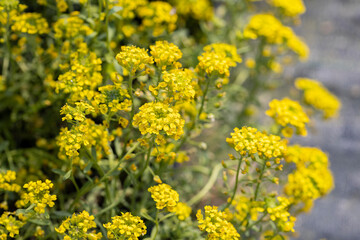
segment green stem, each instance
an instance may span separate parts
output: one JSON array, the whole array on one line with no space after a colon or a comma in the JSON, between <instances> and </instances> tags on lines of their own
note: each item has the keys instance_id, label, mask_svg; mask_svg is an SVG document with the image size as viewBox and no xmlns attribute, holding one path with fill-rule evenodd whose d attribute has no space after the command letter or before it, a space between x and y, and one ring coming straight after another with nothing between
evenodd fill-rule
<instances>
[{"instance_id":1,"label":"green stem","mask_svg":"<svg viewBox=\"0 0 360 240\"><path fill-rule=\"evenodd\" d=\"M258 196L259 191L262 178L263 177L266 166L265 160L263 163L262 169L261 167L259 178L257 183L255 192L254 197L254 201L256 201Z\"/></svg>"},{"instance_id":2,"label":"green stem","mask_svg":"<svg viewBox=\"0 0 360 240\"><path fill-rule=\"evenodd\" d=\"M207 81L206 84L204 92L202 99L201 104L199 111L197 115L197 118L198 120L203 110L206 97L207 94L209 89L210 82L212 78L206 78Z\"/></svg>"},{"instance_id":3,"label":"green stem","mask_svg":"<svg viewBox=\"0 0 360 240\"><path fill-rule=\"evenodd\" d=\"M158 232L159 227L159 223L158 218L159 211L158 208L156 212L155 223L155 233L151 238L151 240L155 240Z\"/></svg>"},{"instance_id":4,"label":"green stem","mask_svg":"<svg viewBox=\"0 0 360 240\"><path fill-rule=\"evenodd\" d=\"M233 193L230 199L226 205L223 209L224 209L228 208L231 204L236 194L238 186L239 179L239 175L242 161L243 158L241 157L238 161L238 163L236 175L235 185L233 191Z\"/></svg>"},{"instance_id":5,"label":"green stem","mask_svg":"<svg viewBox=\"0 0 360 240\"><path fill-rule=\"evenodd\" d=\"M4 38L5 38L4 51L4 57L3 64L2 73L4 80L4 81L7 85L9 83L9 79L7 79L9 64L10 66L11 51L10 47L9 34L10 33L9 29L10 27L9 22L10 18L9 15L9 11L7 7L6 8L7 17L6 24Z\"/></svg>"}]
</instances>

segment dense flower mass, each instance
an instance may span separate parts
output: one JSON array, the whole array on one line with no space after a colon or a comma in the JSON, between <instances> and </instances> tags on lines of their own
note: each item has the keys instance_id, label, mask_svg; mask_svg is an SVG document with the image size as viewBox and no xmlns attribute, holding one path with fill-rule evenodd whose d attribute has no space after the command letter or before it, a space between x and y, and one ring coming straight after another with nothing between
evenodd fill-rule
<instances>
[{"instance_id":1,"label":"dense flower mass","mask_svg":"<svg viewBox=\"0 0 360 240\"><path fill-rule=\"evenodd\" d=\"M291 203L288 198L282 197L277 197L277 202L274 207L269 207L268 206L267 211L270 215L271 220L275 222L280 230L286 232L292 231L292 232L296 231L294 229L296 218L292 216L291 215L288 211L288 209Z\"/></svg>"},{"instance_id":2,"label":"dense flower mass","mask_svg":"<svg viewBox=\"0 0 360 240\"><path fill-rule=\"evenodd\" d=\"M16 192L19 192L21 189L20 185L12 182L16 180L16 172L9 170L4 173L0 173L0 190Z\"/></svg>"},{"instance_id":3,"label":"dense flower mass","mask_svg":"<svg viewBox=\"0 0 360 240\"><path fill-rule=\"evenodd\" d=\"M190 215L192 211L191 207L189 207L186 203L180 202L176 205L176 206L174 210L175 214L176 214L179 220L183 221L190 216Z\"/></svg>"},{"instance_id":4,"label":"dense flower mass","mask_svg":"<svg viewBox=\"0 0 360 240\"><path fill-rule=\"evenodd\" d=\"M281 100L276 99L272 100L269 104L270 109L266 111L266 114L274 119L276 123L280 125L284 128L282 132L284 136L288 137L292 136L291 126L295 127L296 133L303 136L307 135L306 125L309 121L307 114L303 110L301 106L298 102L285 98Z\"/></svg>"},{"instance_id":5,"label":"dense flower mass","mask_svg":"<svg viewBox=\"0 0 360 240\"><path fill-rule=\"evenodd\" d=\"M207 239L216 240L236 240L240 239L240 235L232 224L226 220L227 217L225 213L218 210L218 207L214 206L204 206L205 213L203 215L200 209L198 211L196 215L199 224L198 226L200 230L208 233Z\"/></svg>"},{"instance_id":6,"label":"dense flower mass","mask_svg":"<svg viewBox=\"0 0 360 240\"><path fill-rule=\"evenodd\" d=\"M158 184L160 185L150 187L148 190L151 194L151 196L156 203L156 208L159 209L167 208L168 211L173 212L175 211L175 208L179 201L179 194L168 185L163 183L164 184Z\"/></svg>"},{"instance_id":7,"label":"dense flower mass","mask_svg":"<svg viewBox=\"0 0 360 240\"><path fill-rule=\"evenodd\" d=\"M35 182L32 181L24 185L23 187L27 191L23 193L21 201L18 203L22 206L25 206L29 204L27 203L35 204L35 206L34 210L39 213L44 213L45 211L45 207L47 206L52 207L56 204L53 202L57 199L56 195L52 195L50 194L50 190L53 186L53 184L50 180L46 180L45 183L39 180Z\"/></svg>"},{"instance_id":8,"label":"dense flower mass","mask_svg":"<svg viewBox=\"0 0 360 240\"><path fill-rule=\"evenodd\" d=\"M98 232L97 234L95 230L89 232L90 229L95 228L96 228L96 224L94 220L94 216L90 215L87 211L84 211L76 215L75 213L70 217L63 221L61 225L57 228L55 228L55 231L63 235L65 235L63 240L84 239L94 240L101 239L103 234L99 233Z\"/></svg>"},{"instance_id":9,"label":"dense flower mass","mask_svg":"<svg viewBox=\"0 0 360 240\"><path fill-rule=\"evenodd\" d=\"M232 67L236 66L236 62L234 62L231 58L227 57L225 53L219 53L212 51L210 52L205 52L200 56L198 58L199 62L195 70L200 74L205 74L205 73L210 76L215 75L223 76L227 77L231 75L229 70L231 66Z\"/></svg>"},{"instance_id":10,"label":"dense flower mass","mask_svg":"<svg viewBox=\"0 0 360 240\"><path fill-rule=\"evenodd\" d=\"M294 17L292 16L296 16L305 13L306 10L305 5L304 5L302 0L291 0L293 1L285 0L270 0L269 3L274 6L279 8L283 11L284 15Z\"/></svg>"},{"instance_id":11,"label":"dense flower mass","mask_svg":"<svg viewBox=\"0 0 360 240\"><path fill-rule=\"evenodd\" d=\"M274 158L279 158L283 157L286 151L286 142L278 136L274 135L268 135L259 131L255 128L249 127L242 127L241 129L235 128L233 133L231 133L231 138L227 138L226 141L238 152L243 156L252 156L257 154L261 157L264 157L269 159Z\"/></svg>"},{"instance_id":12,"label":"dense flower mass","mask_svg":"<svg viewBox=\"0 0 360 240\"><path fill-rule=\"evenodd\" d=\"M65 18L61 18L56 22L55 22L53 27L55 33L55 37L59 39L72 39L78 37L82 37L82 38L92 33L93 31L90 27L85 24L84 20L79 17L80 12L74 11L69 16Z\"/></svg>"},{"instance_id":13,"label":"dense flower mass","mask_svg":"<svg viewBox=\"0 0 360 240\"><path fill-rule=\"evenodd\" d=\"M22 13L21 15L17 16L12 20L14 20L14 24L12 26L12 30L30 34L44 34L50 32L47 21L40 15L42 14L34 13Z\"/></svg>"},{"instance_id":14,"label":"dense flower mass","mask_svg":"<svg viewBox=\"0 0 360 240\"><path fill-rule=\"evenodd\" d=\"M267 43L280 45L285 44L290 49L297 54L302 58L307 58L309 53L307 45L295 34L291 28L285 26L277 19L273 15L269 14L258 14L251 17L250 21L244 31L244 37L252 39L256 39L260 37L264 38Z\"/></svg>"},{"instance_id":15,"label":"dense flower mass","mask_svg":"<svg viewBox=\"0 0 360 240\"><path fill-rule=\"evenodd\" d=\"M329 118L336 117L340 108L341 108L341 103L337 97L330 92L319 82L315 80L304 78L298 78L295 82L295 86L299 89L304 91L304 100L306 103L323 112L323 118Z\"/></svg>"},{"instance_id":16,"label":"dense flower mass","mask_svg":"<svg viewBox=\"0 0 360 240\"><path fill-rule=\"evenodd\" d=\"M186 16L190 16L195 19L202 20L210 20L212 19L214 14L213 12L213 8L210 1L208 0L171 0L172 3L173 1L176 8L177 14Z\"/></svg>"},{"instance_id":17,"label":"dense flower mass","mask_svg":"<svg viewBox=\"0 0 360 240\"><path fill-rule=\"evenodd\" d=\"M168 41L156 41L155 44L150 46L150 53L154 59L154 60L156 64L160 69L165 70L167 66L172 66L176 68L181 66L181 64L177 62L182 56L182 52L181 51L175 44L167 42Z\"/></svg>"},{"instance_id":18,"label":"dense flower mass","mask_svg":"<svg viewBox=\"0 0 360 240\"><path fill-rule=\"evenodd\" d=\"M243 61L242 60L240 56L238 55L236 46L224 43L215 43L205 46L203 50L206 52L213 52L221 54L224 54L229 58L235 62L239 63Z\"/></svg>"},{"instance_id":19,"label":"dense flower mass","mask_svg":"<svg viewBox=\"0 0 360 240\"><path fill-rule=\"evenodd\" d=\"M147 64L151 64L153 63L153 59L152 57L148 55L147 50L138 47L132 46L122 46L120 52L116 55L116 59L121 66L122 66L133 74L137 71L144 70Z\"/></svg>"},{"instance_id":20,"label":"dense flower mass","mask_svg":"<svg viewBox=\"0 0 360 240\"><path fill-rule=\"evenodd\" d=\"M1 240L5 240L9 238L6 237L10 237L13 238L17 236L15 235L19 235L19 231L22 226L25 225L25 222L21 221L16 218L17 217L12 215L14 214L10 212L5 212L1 215L0 220L0 238Z\"/></svg>"},{"instance_id":21,"label":"dense flower mass","mask_svg":"<svg viewBox=\"0 0 360 240\"><path fill-rule=\"evenodd\" d=\"M133 123L134 127L139 127L140 132L144 135L148 133L150 134L161 135L162 130L166 135L178 140L183 133L183 127L185 122L182 118L178 111L171 107L167 104L159 102L151 102L143 105L139 108L139 112L134 116Z\"/></svg>"},{"instance_id":22,"label":"dense flower mass","mask_svg":"<svg viewBox=\"0 0 360 240\"><path fill-rule=\"evenodd\" d=\"M231 217L233 217L239 221L243 221L249 214L251 220L253 221L257 221L259 217L258 218L259 213L265 212L264 211L264 202L257 201L253 201L247 197L245 196L237 195L233 200L231 205L235 208L235 212L231 214Z\"/></svg>"},{"instance_id":23,"label":"dense flower mass","mask_svg":"<svg viewBox=\"0 0 360 240\"><path fill-rule=\"evenodd\" d=\"M131 213L127 212L126 213L122 213L122 215L120 216L116 216L112 217L112 221L108 223L104 224L104 226L107 230L107 237L110 239L120 240L123 239L136 240L140 238L138 237L145 235L147 231L146 232L146 227L144 223L141 219L141 218L137 216L133 216Z\"/></svg>"}]
</instances>

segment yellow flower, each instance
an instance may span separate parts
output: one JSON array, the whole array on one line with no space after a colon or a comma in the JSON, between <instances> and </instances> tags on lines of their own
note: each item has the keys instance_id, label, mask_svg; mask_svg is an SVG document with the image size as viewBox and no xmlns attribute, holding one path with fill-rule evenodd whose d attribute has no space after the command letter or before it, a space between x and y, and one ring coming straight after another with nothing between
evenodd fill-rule
<instances>
[{"instance_id":1,"label":"yellow flower","mask_svg":"<svg viewBox=\"0 0 360 240\"><path fill-rule=\"evenodd\" d=\"M77 122L82 122L86 119L86 115L90 114L95 112L95 109L90 105L86 103L81 101L82 102L75 102L75 107L73 107L67 104L62 107L59 114L64 115L66 116L62 118L63 121L67 120L66 121L72 122L72 120L79 121Z\"/></svg>"},{"instance_id":2,"label":"yellow flower","mask_svg":"<svg viewBox=\"0 0 360 240\"><path fill-rule=\"evenodd\" d=\"M58 9L59 9L60 12L66 12L67 8L68 10L68 5L65 0L56 0L56 4Z\"/></svg>"},{"instance_id":3,"label":"yellow flower","mask_svg":"<svg viewBox=\"0 0 360 240\"><path fill-rule=\"evenodd\" d=\"M254 201L253 201L247 197L243 196L235 196L235 197L232 202L232 205L235 209L234 217L239 221L243 221L248 215L248 213L251 219L251 220L256 221L258 220L258 213L260 212L264 212L264 202Z\"/></svg>"},{"instance_id":4,"label":"yellow flower","mask_svg":"<svg viewBox=\"0 0 360 240\"><path fill-rule=\"evenodd\" d=\"M19 233L20 228L27 223L16 219L16 217L11 215L13 215L13 213L9 212L5 212L1 215L0 220L0 239L3 240L3 239L6 240L8 236L12 238L16 237Z\"/></svg>"},{"instance_id":5,"label":"yellow flower","mask_svg":"<svg viewBox=\"0 0 360 240\"><path fill-rule=\"evenodd\" d=\"M148 190L151 194L151 196L156 203L156 208L162 210L160 209L166 208L170 212L174 212L175 208L179 201L179 194L168 185L164 183L163 183L156 186L151 186Z\"/></svg>"},{"instance_id":6,"label":"yellow flower","mask_svg":"<svg viewBox=\"0 0 360 240\"><path fill-rule=\"evenodd\" d=\"M214 206L213 207L209 206L204 206L205 214L203 215L200 209L198 211L196 215L198 222L198 226L201 231L204 231L208 233L207 239L216 240L237 240L241 238L239 234L231 223L226 220L227 214L218 210L218 207Z\"/></svg>"},{"instance_id":7,"label":"yellow flower","mask_svg":"<svg viewBox=\"0 0 360 240\"><path fill-rule=\"evenodd\" d=\"M96 233L96 229L90 232L88 231L92 228L96 228L96 224L94 220L94 216L90 215L87 211L80 212L82 213L76 214L74 213L71 218L69 217L65 220L62 223L58 228L55 228L55 231L63 235L65 235L64 240L81 239L86 240L84 239L95 240L103 238L101 233Z\"/></svg>"},{"instance_id":8,"label":"yellow flower","mask_svg":"<svg viewBox=\"0 0 360 240\"><path fill-rule=\"evenodd\" d=\"M302 0L290 0L292 1L286 0L269 0L269 3L274 6L279 8L283 11L284 15L292 17L305 13L306 9L304 4Z\"/></svg>"},{"instance_id":9,"label":"yellow flower","mask_svg":"<svg viewBox=\"0 0 360 240\"><path fill-rule=\"evenodd\" d=\"M153 63L153 59L152 57L148 55L147 50L138 47L132 46L122 46L120 52L116 55L116 59L120 65L133 74L137 71L144 70L147 64L151 64Z\"/></svg>"},{"instance_id":10,"label":"yellow flower","mask_svg":"<svg viewBox=\"0 0 360 240\"><path fill-rule=\"evenodd\" d=\"M175 68L181 67L181 64L177 62L182 56L182 52L181 51L177 46L172 43L168 43L167 41L156 41L155 44L150 46L150 53L153 57L156 64L160 69L165 70L167 66L172 66Z\"/></svg>"},{"instance_id":11,"label":"yellow flower","mask_svg":"<svg viewBox=\"0 0 360 240\"><path fill-rule=\"evenodd\" d=\"M21 198L20 203L22 206L26 206L28 203L35 204L35 206L34 210L39 213L44 213L45 211L45 207L47 206L52 207L56 204L53 202L57 199L56 195L50 195L50 190L53 186L53 184L50 180L46 179L45 182L43 182L39 180L35 182L31 181L24 185L23 188L26 189L26 192L22 194Z\"/></svg>"},{"instance_id":12,"label":"yellow flower","mask_svg":"<svg viewBox=\"0 0 360 240\"><path fill-rule=\"evenodd\" d=\"M163 131L167 135L174 138L176 140L180 138L183 133L183 129L185 121L178 112L178 111L172 108L167 104L159 102L151 102L143 105L139 108L139 112L134 116L133 121L133 126L138 127L142 135L149 134L161 135Z\"/></svg>"},{"instance_id":13,"label":"yellow flower","mask_svg":"<svg viewBox=\"0 0 360 240\"><path fill-rule=\"evenodd\" d=\"M179 220L183 221L190 216L192 209L186 203L180 202L176 205L176 206L174 210L175 214L177 215Z\"/></svg>"},{"instance_id":14,"label":"yellow flower","mask_svg":"<svg viewBox=\"0 0 360 240\"><path fill-rule=\"evenodd\" d=\"M14 23L11 27L13 31L17 31L30 34L44 34L49 32L50 31L46 19L41 16L41 14L37 13L23 13L13 18L14 22Z\"/></svg>"},{"instance_id":15,"label":"yellow flower","mask_svg":"<svg viewBox=\"0 0 360 240\"><path fill-rule=\"evenodd\" d=\"M206 52L213 52L221 54L224 54L229 58L235 62L239 62L238 63L242 62L242 61L241 57L237 54L237 50L236 46L224 43L215 43L205 46L203 50Z\"/></svg>"},{"instance_id":16,"label":"yellow flower","mask_svg":"<svg viewBox=\"0 0 360 240\"><path fill-rule=\"evenodd\" d=\"M140 217L136 216L133 216L131 213L127 212L126 213L122 213L122 215L120 216L116 216L112 217L112 221L102 225L107 229L107 237L110 239L114 239L118 240L125 239L137 240L138 238L139 237L145 235L147 231L146 232L146 227L143 221Z\"/></svg>"},{"instance_id":17,"label":"yellow flower","mask_svg":"<svg viewBox=\"0 0 360 240\"><path fill-rule=\"evenodd\" d=\"M20 192L21 188L18 184L12 182L16 180L16 172L9 170L8 170L4 173L0 173L0 190L16 192Z\"/></svg>"},{"instance_id":18,"label":"yellow flower","mask_svg":"<svg viewBox=\"0 0 360 240\"><path fill-rule=\"evenodd\" d=\"M243 129L235 128L233 133L231 133L231 138L227 138L226 141L238 152L243 156L249 155L250 157L257 153L260 157L264 157L268 159L275 158L276 161L279 158L283 157L286 151L286 142L278 136L274 135L268 135L264 133L260 132L255 128L249 127L243 127Z\"/></svg>"},{"instance_id":19,"label":"yellow flower","mask_svg":"<svg viewBox=\"0 0 360 240\"><path fill-rule=\"evenodd\" d=\"M288 199L284 197L277 197L277 202L275 206L273 207L268 207L267 210L268 214L269 212L270 218L271 220L276 223L280 231L289 232L289 231L294 232L294 227L296 219L295 217L291 216L288 210L290 203L289 199Z\"/></svg>"},{"instance_id":20,"label":"yellow flower","mask_svg":"<svg viewBox=\"0 0 360 240\"><path fill-rule=\"evenodd\" d=\"M298 78L295 82L295 86L299 89L304 91L304 100L306 103L323 112L323 116L325 119L335 117L338 115L338 112L341 107L341 103L337 97L330 92L319 82L315 80L304 78Z\"/></svg>"},{"instance_id":21,"label":"yellow flower","mask_svg":"<svg viewBox=\"0 0 360 240\"><path fill-rule=\"evenodd\" d=\"M140 30L152 29L152 33L154 37L160 36L163 32L167 31L170 33L174 31L176 27L177 18L176 12L170 4L166 2L159 1L155 1L143 6L138 8L137 11L138 15L143 19L142 24Z\"/></svg>"},{"instance_id":22,"label":"yellow flower","mask_svg":"<svg viewBox=\"0 0 360 240\"><path fill-rule=\"evenodd\" d=\"M82 37L82 38L92 33L93 31L90 27L85 24L84 20L77 15L81 14L77 11L74 11L69 15L65 18L60 18L55 22L53 27L55 34L55 38L60 39L64 38L67 39L73 39L77 37Z\"/></svg>"},{"instance_id":23,"label":"yellow flower","mask_svg":"<svg viewBox=\"0 0 360 240\"><path fill-rule=\"evenodd\" d=\"M256 39L260 37L264 38L267 43L272 44L280 45L285 44L290 49L304 59L308 58L309 50L306 44L294 33L292 29L286 26L282 25L282 23L272 15L268 14L258 14L251 17L250 21L244 30L244 37L252 39Z\"/></svg>"},{"instance_id":24,"label":"yellow flower","mask_svg":"<svg viewBox=\"0 0 360 240\"><path fill-rule=\"evenodd\" d=\"M213 8L211 4L211 1L207 0L175 0L174 3L175 9L176 7L176 12L180 15L190 16L195 19L200 20L210 20L213 18L214 12Z\"/></svg>"},{"instance_id":25,"label":"yellow flower","mask_svg":"<svg viewBox=\"0 0 360 240\"><path fill-rule=\"evenodd\" d=\"M229 68L231 67L235 67L237 63L230 58L229 57L228 58L224 52L216 52L212 51L210 52L205 52L200 56L198 56L199 63L198 64L195 69L195 71L199 73L200 75L204 75L205 73L210 76L213 75L218 75L221 77L226 77L230 76L230 73Z\"/></svg>"},{"instance_id":26,"label":"yellow flower","mask_svg":"<svg viewBox=\"0 0 360 240\"><path fill-rule=\"evenodd\" d=\"M287 98L280 100L276 99L272 100L269 104L270 109L266 111L266 114L274 119L276 123L284 127L288 127L292 126L296 128L296 133L303 136L307 135L306 125L309 121L309 119L299 103L291 100ZM290 131L285 131L288 133Z\"/></svg>"}]
</instances>

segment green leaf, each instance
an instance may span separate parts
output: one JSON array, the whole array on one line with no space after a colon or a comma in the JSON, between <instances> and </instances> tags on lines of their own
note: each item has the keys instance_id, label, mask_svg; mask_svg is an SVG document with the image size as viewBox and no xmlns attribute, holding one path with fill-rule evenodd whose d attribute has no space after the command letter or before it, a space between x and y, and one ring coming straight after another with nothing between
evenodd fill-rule
<instances>
[{"instance_id":1,"label":"green leaf","mask_svg":"<svg viewBox=\"0 0 360 240\"><path fill-rule=\"evenodd\" d=\"M51 221L47 219L32 219L28 220L28 221L37 225L39 225L46 226L51 224Z\"/></svg>"},{"instance_id":2,"label":"green leaf","mask_svg":"<svg viewBox=\"0 0 360 240\"><path fill-rule=\"evenodd\" d=\"M53 172L61 176L64 176L66 173L63 171L59 169L52 169L52 173Z\"/></svg>"},{"instance_id":3,"label":"green leaf","mask_svg":"<svg viewBox=\"0 0 360 240\"><path fill-rule=\"evenodd\" d=\"M108 13L108 17L109 16L113 14L122 10L124 8L120 6L114 6L113 9L112 7Z\"/></svg>"},{"instance_id":4,"label":"green leaf","mask_svg":"<svg viewBox=\"0 0 360 240\"><path fill-rule=\"evenodd\" d=\"M72 170L70 170L63 176L63 180L66 180L70 178L72 173Z\"/></svg>"}]
</instances>

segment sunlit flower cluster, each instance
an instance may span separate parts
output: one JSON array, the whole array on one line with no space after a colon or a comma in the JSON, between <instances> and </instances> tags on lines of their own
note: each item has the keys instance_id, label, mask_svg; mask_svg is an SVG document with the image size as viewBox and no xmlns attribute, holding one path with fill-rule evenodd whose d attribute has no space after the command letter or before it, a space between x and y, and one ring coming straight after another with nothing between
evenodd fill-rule
<instances>
[{"instance_id":1,"label":"sunlit flower cluster","mask_svg":"<svg viewBox=\"0 0 360 240\"><path fill-rule=\"evenodd\" d=\"M306 103L323 112L323 118L329 118L336 117L340 108L341 108L341 103L337 97L330 92L319 82L315 80L304 78L298 78L295 82L295 86L299 89L304 91L304 100Z\"/></svg>"},{"instance_id":2,"label":"sunlit flower cluster","mask_svg":"<svg viewBox=\"0 0 360 240\"><path fill-rule=\"evenodd\" d=\"M147 64L151 64L153 63L153 59L152 57L148 55L147 50L134 46L122 46L120 52L116 55L116 59L120 65L133 74L137 71L144 70Z\"/></svg>"},{"instance_id":3,"label":"sunlit flower cluster","mask_svg":"<svg viewBox=\"0 0 360 240\"><path fill-rule=\"evenodd\" d=\"M174 2L174 5L176 9L178 15L189 16L190 16L195 19L200 20L210 20L212 19L214 14L212 4L211 6L211 1L207 0L173 0L170 2Z\"/></svg>"},{"instance_id":4,"label":"sunlit flower cluster","mask_svg":"<svg viewBox=\"0 0 360 240\"><path fill-rule=\"evenodd\" d=\"M99 90L102 94L95 95L94 99L92 102L93 106L97 109L103 114L105 114L109 112L114 113L120 111L130 111L131 109L132 101L130 100L130 96L127 90L127 89L122 88L120 84L117 84L113 85L108 85L100 87Z\"/></svg>"},{"instance_id":5,"label":"sunlit flower cluster","mask_svg":"<svg viewBox=\"0 0 360 240\"><path fill-rule=\"evenodd\" d=\"M18 220L17 219L12 213L8 212L5 212L1 215L0 220L0 239L2 240L6 240L8 236L12 238L16 237L19 233L20 228L24 225L25 225L25 222Z\"/></svg>"},{"instance_id":6,"label":"sunlit flower cluster","mask_svg":"<svg viewBox=\"0 0 360 240\"><path fill-rule=\"evenodd\" d=\"M306 9L304 4L302 0L291 0L293 1L285 0L269 0L269 3L274 6L279 8L283 11L284 15L293 17L294 16L300 15L304 13L305 13Z\"/></svg>"},{"instance_id":7,"label":"sunlit flower cluster","mask_svg":"<svg viewBox=\"0 0 360 240\"><path fill-rule=\"evenodd\" d=\"M182 163L186 161L189 161L189 158L184 151L180 151L174 152L175 148L175 144L170 143L168 144L161 145L153 149L151 155L155 157L155 161L161 163L159 162L164 162L170 165L171 165L175 162L180 163Z\"/></svg>"},{"instance_id":8,"label":"sunlit flower cluster","mask_svg":"<svg viewBox=\"0 0 360 240\"><path fill-rule=\"evenodd\" d=\"M242 221L249 215L251 220L256 221L258 220L258 214L264 212L264 202L257 201L253 201L247 197L238 195L233 199L232 204L233 208L234 206L235 212L231 214L233 218L234 216L238 221Z\"/></svg>"},{"instance_id":9,"label":"sunlit flower cluster","mask_svg":"<svg viewBox=\"0 0 360 240\"><path fill-rule=\"evenodd\" d=\"M151 194L151 196L156 203L156 208L161 210L162 209L166 208L170 212L174 212L175 208L179 201L179 194L168 185L164 183L163 183L156 186L151 186L148 190Z\"/></svg>"},{"instance_id":10,"label":"sunlit flower cluster","mask_svg":"<svg viewBox=\"0 0 360 240\"><path fill-rule=\"evenodd\" d=\"M296 134L300 135L305 136L307 135L306 124L310 121L307 115L304 111L299 103L288 98L285 98L281 100L276 99L272 100L269 104L270 109L266 111L266 114L274 119L276 123L283 127L282 131L283 135L287 137L292 137L293 131L291 127L295 127L296 131Z\"/></svg>"},{"instance_id":11,"label":"sunlit flower cluster","mask_svg":"<svg viewBox=\"0 0 360 240\"><path fill-rule=\"evenodd\" d=\"M267 210L270 216L270 219L276 223L278 227L281 231L288 232L290 231L295 232L294 227L296 219L295 217L291 216L288 210L290 203L289 199L288 199L284 197L277 197L277 202L274 207L268 207Z\"/></svg>"},{"instance_id":12,"label":"sunlit flower cluster","mask_svg":"<svg viewBox=\"0 0 360 240\"><path fill-rule=\"evenodd\" d=\"M175 139L179 139L183 132L183 127L185 122L182 118L178 111L171 107L167 104L159 102L150 102L143 105L139 108L139 112L134 116L133 121L133 126L138 127L142 135L149 134L161 135L162 130L167 135Z\"/></svg>"},{"instance_id":13,"label":"sunlit flower cluster","mask_svg":"<svg viewBox=\"0 0 360 240\"><path fill-rule=\"evenodd\" d=\"M44 213L45 211L45 207L47 206L52 207L56 204L53 202L57 199L56 195L51 195L49 190L53 187L53 183L49 180L48 179L44 181L46 182L39 181L41 180L35 181L37 182L32 181L24 185L23 187L27 191L22 194L21 199L19 203L20 205L25 206L29 203L31 204L35 204L35 206L34 210L39 213Z\"/></svg>"},{"instance_id":14,"label":"sunlit flower cluster","mask_svg":"<svg viewBox=\"0 0 360 240\"><path fill-rule=\"evenodd\" d=\"M213 52L221 54L224 54L229 58L235 62L239 63L243 61L242 60L240 56L238 55L236 46L224 43L214 43L204 47L203 50L206 52Z\"/></svg>"},{"instance_id":15,"label":"sunlit flower cluster","mask_svg":"<svg viewBox=\"0 0 360 240\"><path fill-rule=\"evenodd\" d=\"M218 210L218 207L214 206L205 206L204 208L205 212L203 216L201 209L199 209L196 215L199 224L198 225L199 229L208 233L207 239L216 240L236 240L240 239L240 235L232 224L226 220L227 217L225 213Z\"/></svg>"},{"instance_id":16,"label":"sunlit flower cluster","mask_svg":"<svg viewBox=\"0 0 360 240\"><path fill-rule=\"evenodd\" d=\"M61 108L60 113L62 115L66 115L61 119L64 121L72 122L73 121L81 122L85 121L87 115L95 112L95 109L90 105L85 102L81 101L77 102L75 102L75 107L72 106L68 104L65 105Z\"/></svg>"},{"instance_id":17,"label":"sunlit flower cluster","mask_svg":"<svg viewBox=\"0 0 360 240\"><path fill-rule=\"evenodd\" d=\"M190 215L192 211L191 207L189 206L185 203L181 202L179 202L176 206L174 210L175 214L176 214L179 220L183 221L190 216Z\"/></svg>"},{"instance_id":18,"label":"sunlit flower cluster","mask_svg":"<svg viewBox=\"0 0 360 240\"><path fill-rule=\"evenodd\" d=\"M16 172L9 170L4 173L0 173L0 190L16 192L18 192L21 190L21 186L15 183L13 183L16 179Z\"/></svg>"},{"instance_id":19,"label":"sunlit flower cluster","mask_svg":"<svg viewBox=\"0 0 360 240\"><path fill-rule=\"evenodd\" d=\"M241 129L235 128L233 133L231 133L231 138L227 138L226 141L238 152L243 156L249 155L250 156L257 154L261 157L269 159L274 158L279 158L283 157L286 151L286 142L278 136L274 135L268 135L259 131L255 128L249 127L242 127Z\"/></svg>"},{"instance_id":20,"label":"sunlit flower cluster","mask_svg":"<svg viewBox=\"0 0 360 240\"><path fill-rule=\"evenodd\" d=\"M309 53L308 47L293 31L290 27L285 26L277 19L273 15L269 14L258 14L251 17L250 21L244 31L244 37L252 39L256 39L260 37L264 38L268 43L281 45L284 44L288 46L288 48L292 50L302 58L307 58Z\"/></svg>"},{"instance_id":21,"label":"sunlit flower cluster","mask_svg":"<svg viewBox=\"0 0 360 240\"><path fill-rule=\"evenodd\" d=\"M79 17L79 12L75 11L65 18L61 18L56 22L54 24L53 28L55 33L55 37L59 39L65 38L66 39L72 39L78 37L84 37L92 33L93 31L89 26L85 24L84 20Z\"/></svg>"},{"instance_id":22,"label":"sunlit flower cluster","mask_svg":"<svg viewBox=\"0 0 360 240\"><path fill-rule=\"evenodd\" d=\"M176 23L178 17L172 6L169 3L160 1L151 2L145 6L139 7L137 10L138 14L142 19L142 29L152 29L152 34L156 37L162 35L166 31L170 33L174 31L176 27Z\"/></svg>"},{"instance_id":23,"label":"sunlit flower cluster","mask_svg":"<svg viewBox=\"0 0 360 240\"><path fill-rule=\"evenodd\" d=\"M122 213L122 215L120 216L116 216L112 217L112 221L103 225L107 230L107 237L110 239L114 239L119 240L124 239L135 240L139 239L138 237L145 235L147 231L145 230L147 229L143 221L140 217L136 216L133 216L131 213L127 212L126 213Z\"/></svg>"},{"instance_id":24,"label":"sunlit flower cluster","mask_svg":"<svg viewBox=\"0 0 360 240\"><path fill-rule=\"evenodd\" d=\"M96 234L96 230L88 231L92 229L92 228L96 228L96 224L94 220L94 216L90 215L87 211L84 211L76 215L75 213L70 217L63 221L59 227L54 229L56 230L55 231L61 234L65 235L63 240L84 239L95 240L100 239L102 238L102 234L100 232Z\"/></svg>"},{"instance_id":25,"label":"sunlit flower cluster","mask_svg":"<svg viewBox=\"0 0 360 240\"><path fill-rule=\"evenodd\" d=\"M160 69L165 70L166 70L167 66L172 66L176 68L181 67L181 63L177 62L182 56L182 53L180 49L174 44L166 41L156 41L155 44L150 46L150 53L153 57L156 64Z\"/></svg>"},{"instance_id":26,"label":"sunlit flower cluster","mask_svg":"<svg viewBox=\"0 0 360 240\"><path fill-rule=\"evenodd\" d=\"M223 76L228 77L230 76L230 70L229 72L230 67L234 67L236 66L236 62L234 62L231 58L227 57L225 53L219 53L212 51L210 52L205 52L200 56L198 56L198 60L199 62L195 70L197 72L201 75L204 75L205 73L210 76L215 75Z\"/></svg>"}]
</instances>

